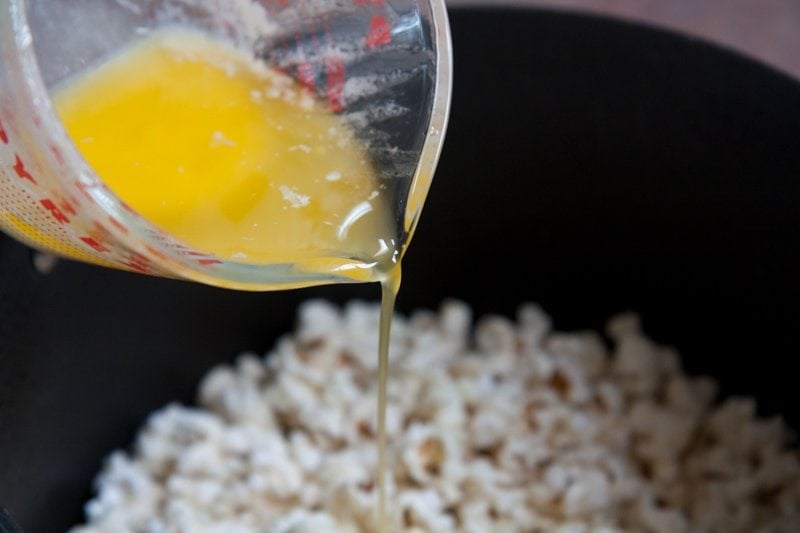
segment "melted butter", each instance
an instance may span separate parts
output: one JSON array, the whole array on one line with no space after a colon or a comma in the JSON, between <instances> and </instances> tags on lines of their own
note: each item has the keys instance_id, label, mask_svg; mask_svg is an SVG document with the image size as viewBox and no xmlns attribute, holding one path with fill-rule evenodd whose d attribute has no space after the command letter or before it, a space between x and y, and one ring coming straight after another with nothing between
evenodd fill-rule
<instances>
[{"instance_id":1,"label":"melted butter","mask_svg":"<svg viewBox=\"0 0 800 533\"><path fill-rule=\"evenodd\" d=\"M377 269L386 269L393 253L394 228L388 202L368 154L342 120L289 78L258 63L232 47L187 30L171 29L153 33L94 69L66 83L55 92L54 102L67 130L86 160L120 198L162 229L196 249L223 259L250 264L295 263L310 271L348 273L358 281L378 280ZM384 263L372 272L368 265ZM352 263L361 268L343 268Z\"/></svg>"}]
</instances>

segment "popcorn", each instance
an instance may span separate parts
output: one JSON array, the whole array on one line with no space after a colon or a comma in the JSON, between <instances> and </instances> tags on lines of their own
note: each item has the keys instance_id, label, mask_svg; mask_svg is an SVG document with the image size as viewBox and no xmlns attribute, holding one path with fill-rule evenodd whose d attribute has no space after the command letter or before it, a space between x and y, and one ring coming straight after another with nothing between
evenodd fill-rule
<instances>
[{"instance_id":1,"label":"popcorn","mask_svg":"<svg viewBox=\"0 0 800 533\"><path fill-rule=\"evenodd\" d=\"M454 517L445 511L444 505L439 494L434 490L418 490L410 489L401 492L397 500L397 505L400 509L404 528L409 528L422 532L452 531L455 525Z\"/></svg>"},{"instance_id":2,"label":"popcorn","mask_svg":"<svg viewBox=\"0 0 800 533\"><path fill-rule=\"evenodd\" d=\"M596 380L605 372L605 368L608 362L608 354L601 338L595 332L580 332L571 334L561 334L557 333L551 334L547 342L547 350L558 357L562 364L571 368L579 368L580 376L592 381Z\"/></svg>"},{"instance_id":3,"label":"popcorn","mask_svg":"<svg viewBox=\"0 0 800 533\"><path fill-rule=\"evenodd\" d=\"M716 403L717 386L710 378L686 376L676 350L658 345L643 334L639 317L628 312L609 321L610 348L596 332L554 332L550 318L536 304L522 304L514 321L497 315L478 318L475 327L469 305L450 299L436 312L421 310L406 318L396 315L390 344L387 481L389 530L410 533L515 533L522 531L581 533L716 531L800 532L800 454L788 447L790 434L780 418L759 419L752 398L728 398ZM301 305L296 333L282 337L265 359L246 352L232 365L213 368L198 387L198 409L171 404L149 417L130 452L111 453L96 481L97 495L86 506L86 524L72 528L72 533L149 532L252 533L377 532L376 386L378 307L364 302L352 302L342 309L319 299Z\"/></svg>"},{"instance_id":4,"label":"popcorn","mask_svg":"<svg viewBox=\"0 0 800 533\"><path fill-rule=\"evenodd\" d=\"M446 445L444 441L433 427L414 423L406 432L401 459L410 480L417 484L429 484L436 478L442 475L447 454Z\"/></svg>"},{"instance_id":5,"label":"popcorn","mask_svg":"<svg viewBox=\"0 0 800 533\"><path fill-rule=\"evenodd\" d=\"M295 510L286 517L276 522L272 527L272 533L317 533L326 532L357 533L358 529L351 525L349 526L336 521L330 514L316 512L312 513L301 510Z\"/></svg>"},{"instance_id":6,"label":"popcorn","mask_svg":"<svg viewBox=\"0 0 800 533\"><path fill-rule=\"evenodd\" d=\"M476 326L475 341L480 351L484 353L491 353L498 357L514 354L517 348L516 339L516 334L514 325L510 320L495 316L490 316L480 320Z\"/></svg>"},{"instance_id":7,"label":"popcorn","mask_svg":"<svg viewBox=\"0 0 800 533\"><path fill-rule=\"evenodd\" d=\"M518 327L520 338L525 346L531 348L540 345L550 332L552 325L551 319L538 305L532 304L524 304L519 307L517 314Z\"/></svg>"}]
</instances>

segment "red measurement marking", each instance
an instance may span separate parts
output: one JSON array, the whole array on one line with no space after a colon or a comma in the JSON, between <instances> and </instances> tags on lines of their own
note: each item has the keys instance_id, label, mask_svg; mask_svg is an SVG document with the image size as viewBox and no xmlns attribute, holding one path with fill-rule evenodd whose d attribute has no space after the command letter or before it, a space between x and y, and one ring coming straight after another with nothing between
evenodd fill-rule
<instances>
[{"instance_id":1,"label":"red measurement marking","mask_svg":"<svg viewBox=\"0 0 800 533\"><path fill-rule=\"evenodd\" d=\"M222 264L222 261L217 259L212 259L208 258L206 259L200 259L196 262L199 262L197 263L204 266L216 264Z\"/></svg>"},{"instance_id":2,"label":"red measurement marking","mask_svg":"<svg viewBox=\"0 0 800 533\"><path fill-rule=\"evenodd\" d=\"M340 57L333 56L326 59L325 64L326 70L327 88L326 93L329 106L335 112L339 112L343 110L344 66Z\"/></svg>"},{"instance_id":3,"label":"red measurement marking","mask_svg":"<svg viewBox=\"0 0 800 533\"><path fill-rule=\"evenodd\" d=\"M313 91L314 89L314 74L313 69L308 62L304 62L297 66L297 77L300 84L305 87Z\"/></svg>"},{"instance_id":4,"label":"red measurement marking","mask_svg":"<svg viewBox=\"0 0 800 533\"><path fill-rule=\"evenodd\" d=\"M128 256L129 259L138 263L145 265L149 265L150 262L149 259L142 255L136 252L131 252Z\"/></svg>"},{"instance_id":5,"label":"red measurement marking","mask_svg":"<svg viewBox=\"0 0 800 533\"><path fill-rule=\"evenodd\" d=\"M122 265L123 265L131 269L145 274L149 273L149 266L145 265L129 260L130 261L122 261Z\"/></svg>"},{"instance_id":6,"label":"red measurement marking","mask_svg":"<svg viewBox=\"0 0 800 533\"><path fill-rule=\"evenodd\" d=\"M93 199L91 195L88 190L90 186L77 180L76 184L78 188L87 200L93 201Z\"/></svg>"},{"instance_id":7,"label":"red measurement marking","mask_svg":"<svg viewBox=\"0 0 800 533\"><path fill-rule=\"evenodd\" d=\"M30 181L34 184L37 184L37 182L34 178L25 168L23 163L18 154L15 154L15 164L13 167L18 177L22 179L26 179Z\"/></svg>"},{"instance_id":8,"label":"red measurement marking","mask_svg":"<svg viewBox=\"0 0 800 533\"><path fill-rule=\"evenodd\" d=\"M124 202L120 202L122 208L132 214L137 214L137 212L130 206L126 203Z\"/></svg>"},{"instance_id":9,"label":"red measurement marking","mask_svg":"<svg viewBox=\"0 0 800 533\"><path fill-rule=\"evenodd\" d=\"M376 15L372 17L369 31L366 37L366 45L368 49L376 48L376 47L388 44L391 42L391 30L386 17L380 15Z\"/></svg>"},{"instance_id":10,"label":"red measurement marking","mask_svg":"<svg viewBox=\"0 0 800 533\"><path fill-rule=\"evenodd\" d=\"M144 257L136 253L132 253L127 257L125 261L122 261L122 264L132 269L142 273L149 273L150 271L149 261Z\"/></svg>"},{"instance_id":11,"label":"red measurement marking","mask_svg":"<svg viewBox=\"0 0 800 533\"><path fill-rule=\"evenodd\" d=\"M57 146L53 145L50 145L50 148L58 163L62 165L64 164L64 159L62 154L60 150Z\"/></svg>"},{"instance_id":12,"label":"red measurement marking","mask_svg":"<svg viewBox=\"0 0 800 533\"><path fill-rule=\"evenodd\" d=\"M96 220L92 220L92 231L90 234L90 236L100 239L109 234L104 226L100 222Z\"/></svg>"},{"instance_id":13,"label":"red measurement marking","mask_svg":"<svg viewBox=\"0 0 800 533\"><path fill-rule=\"evenodd\" d=\"M96 251L101 253L110 251L103 244L91 237L80 237L80 240L92 248Z\"/></svg>"},{"instance_id":14,"label":"red measurement marking","mask_svg":"<svg viewBox=\"0 0 800 533\"><path fill-rule=\"evenodd\" d=\"M8 144L8 136L2 124L2 122L0 122L0 142L1 140L3 144Z\"/></svg>"},{"instance_id":15,"label":"red measurement marking","mask_svg":"<svg viewBox=\"0 0 800 533\"><path fill-rule=\"evenodd\" d=\"M145 245L145 249L151 254L161 259L167 259L167 256L163 253L156 249L148 245Z\"/></svg>"},{"instance_id":16,"label":"red measurement marking","mask_svg":"<svg viewBox=\"0 0 800 533\"><path fill-rule=\"evenodd\" d=\"M113 217L109 217L108 219L111 224L115 227L122 232L126 234L128 233L128 229L120 222L115 218Z\"/></svg>"},{"instance_id":17,"label":"red measurement marking","mask_svg":"<svg viewBox=\"0 0 800 533\"><path fill-rule=\"evenodd\" d=\"M78 213L77 212L73 205L68 201L66 199L62 199L58 204L61 209L68 214L74 216Z\"/></svg>"},{"instance_id":18,"label":"red measurement marking","mask_svg":"<svg viewBox=\"0 0 800 533\"><path fill-rule=\"evenodd\" d=\"M44 199L39 202L44 208L50 212L54 219L63 224L69 222L69 220L52 200L48 199Z\"/></svg>"}]
</instances>

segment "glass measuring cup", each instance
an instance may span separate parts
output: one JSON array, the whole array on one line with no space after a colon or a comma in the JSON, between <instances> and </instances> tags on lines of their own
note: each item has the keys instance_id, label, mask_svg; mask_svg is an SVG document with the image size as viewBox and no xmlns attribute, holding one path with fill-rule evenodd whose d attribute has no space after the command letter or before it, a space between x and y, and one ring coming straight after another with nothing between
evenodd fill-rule
<instances>
[{"instance_id":1,"label":"glass measuring cup","mask_svg":"<svg viewBox=\"0 0 800 533\"><path fill-rule=\"evenodd\" d=\"M164 231L126 205L81 156L56 115L51 98L52 88L149 32L176 23L226 40L293 78L348 123L369 154L394 217L389 257L395 262L402 256L416 226L439 155L449 109L451 77L450 38L445 8L442 0L232 0L0 0L0 226L5 232L34 247L66 257L110 267L240 289L267 290L356 280L352 272L371 264L363 258L341 258L340 269L322 271L311 263L284 261L257 264L233 260L194 247Z\"/></svg>"}]
</instances>

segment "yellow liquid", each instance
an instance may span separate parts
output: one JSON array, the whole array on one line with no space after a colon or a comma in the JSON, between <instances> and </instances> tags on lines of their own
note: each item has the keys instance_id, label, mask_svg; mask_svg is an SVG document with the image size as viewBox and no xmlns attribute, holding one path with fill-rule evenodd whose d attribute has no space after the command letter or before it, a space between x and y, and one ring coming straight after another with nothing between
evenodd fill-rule
<instances>
[{"instance_id":1,"label":"yellow liquid","mask_svg":"<svg viewBox=\"0 0 800 533\"><path fill-rule=\"evenodd\" d=\"M191 32L172 30L150 36L99 67L59 88L53 101L73 141L104 182L130 206L164 230L200 250L225 259L248 263L297 263L312 272L336 272L360 281L381 281L382 293L379 348L378 437L378 528L387 532L385 475L387 464L385 416L389 337L394 302L400 283L399 255L394 247L392 216L365 150L342 122L290 80L254 62L235 50ZM354 264L367 268L344 269Z\"/></svg>"},{"instance_id":2,"label":"yellow liquid","mask_svg":"<svg viewBox=\"0 0 800 533\"><path fill-rule=\"evenodd\" d=\"M393 313L396 297L399 290L401 279L401 270L399 264L381 281L382 293L379 326L379 346L377 421L378 461L377 475L378 497L378 530L385 533L389 531L386 504L386 474L388 469L387 452L386 417L389 356L389 345Z\"/></svg>"},{"instance_id":3,"label":"yellow liquid","mask_svg":"<svg viewBox=\"0 0 800 533\"><path fill-rule=\"evenodd\" d=\"M344 123L292 80L256 62L233 48L193 32L173 29L155 33L56 91L54 103L73 141L104 182L127 204L161 228L196 249L225 259L248 264L296 263L312 271L334 271L350 264L388 263L392 256L394 232L384 193L365 150ZM364 281L371 277L361 269L343 271Z\"/></svg>"}]
</instances>

